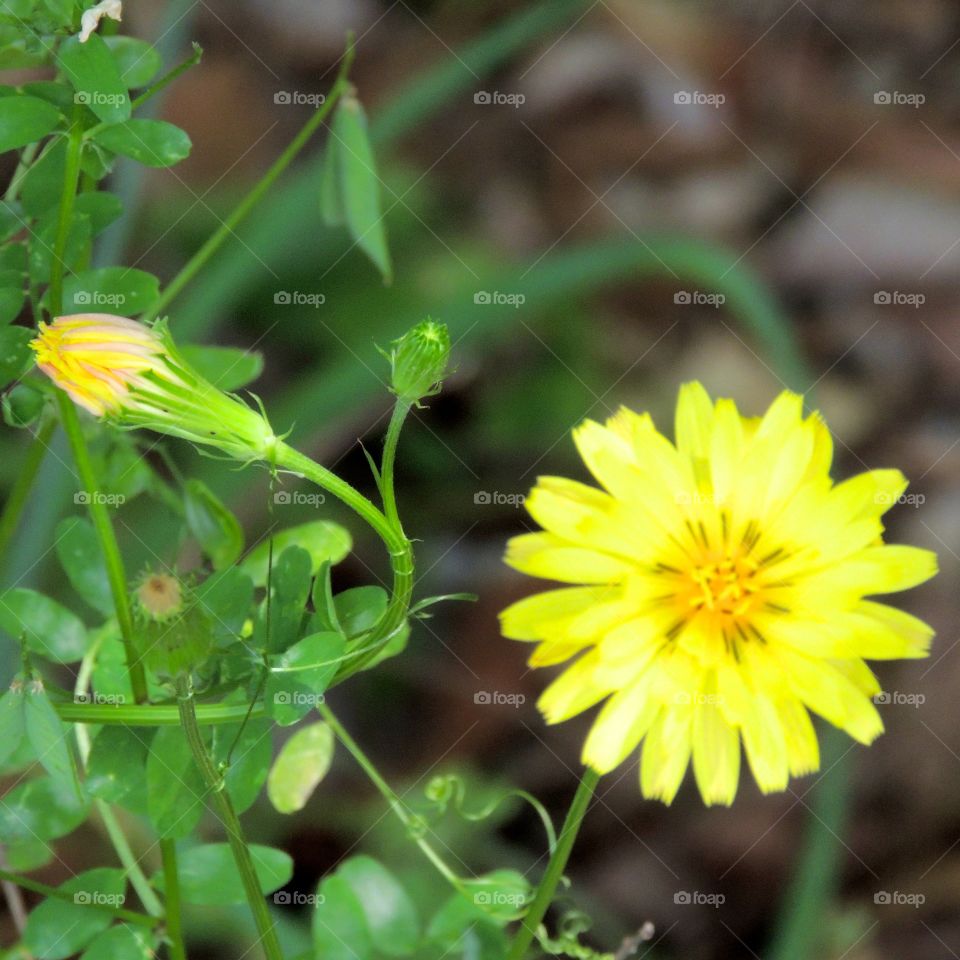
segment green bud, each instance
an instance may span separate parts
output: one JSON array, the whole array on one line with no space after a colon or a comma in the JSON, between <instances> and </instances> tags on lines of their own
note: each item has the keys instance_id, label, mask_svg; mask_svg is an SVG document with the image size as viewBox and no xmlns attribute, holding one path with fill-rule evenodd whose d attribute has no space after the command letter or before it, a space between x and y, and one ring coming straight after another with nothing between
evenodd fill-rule
<instances>
[{"instance_id":1,"label":"green bud","mask_svg":"<svg viewBox=\"0 0 960 960\"><path fill-rule=\"evenodd\" d=\"M414 327L393 343L389 356L392 366L392 388L399 399L412 404L439 392L441 383L445 375L450 353L450 340L447 325L428 319Z\"/></svg>"},{"instance_id":2,"label":"green bud","mask_svg":"<svg viewBox=\"0 0 960 960\"><path fill-rule=\"evenodd\" d=\"M172 575L164 573L149 573L143 578L134 595L137 624L136 635L139 657L159 678L172 679L189 674L201 667L208 657L212 646L212 626L206 614L193 596L188 586Z\"/></svg>"}]
</instances>

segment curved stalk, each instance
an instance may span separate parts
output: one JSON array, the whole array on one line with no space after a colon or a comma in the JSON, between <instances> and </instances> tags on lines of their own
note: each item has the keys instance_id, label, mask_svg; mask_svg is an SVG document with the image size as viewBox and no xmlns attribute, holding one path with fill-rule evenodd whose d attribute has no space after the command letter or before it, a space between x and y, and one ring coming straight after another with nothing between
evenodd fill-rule
<instances>
[{"instance_id":1,"label":"curved stalk","mask_svg":"<svg viewBox=\"0 0 960 960\"><path fill-rule=\"evenodd\" d=\"M181 724L178 706L165 704L155 705L116 705L55 702L54 706L61 719L70 723L78 723L148 727L175 726ZM243 721L249 713L251 719L260 719L267 715L262 705L251 709L246 705L217 704L195 704L195 711L199 725L231 724Z\"/></svg>"}]
</instances>

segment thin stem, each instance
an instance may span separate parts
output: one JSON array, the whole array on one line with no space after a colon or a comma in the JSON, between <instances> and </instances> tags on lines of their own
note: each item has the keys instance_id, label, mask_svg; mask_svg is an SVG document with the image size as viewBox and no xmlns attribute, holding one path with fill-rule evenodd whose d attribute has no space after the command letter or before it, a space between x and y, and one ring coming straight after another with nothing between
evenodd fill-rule
<instances>
[{"instance_id":1,"label":"thin stem","mask_svg":"<svg viewBox=\"0 0 960 960\"><path fill-rule=\"evenodd\" d=\"M348 46L335 81L323 104L311 117L269 169L220 226L195 253L165 288L154 305L143 317L144 322L148 322L158 316L168 306L231 235L239 224L266 194L275 182L296 157L329 114L347 88L347 77L354 55L352 39Z\"/></svg>"},{"instance_id":2,"label":"thin stem","mask_svg":"<svg viewBox=\"0 0 960 960\"><path fill-rule=\"evenodd\" d=\"M55 316L62 312L62 291L65 266L64 257L71 224L79 178L81 153L83 144L83 130L82 105L76 104L73 110L70 128L67 140L64 175L51 263L48 294L51 314Z\"/></svg>"},{"instance_id":3,"label":"thin stem","mask_svg":"<svg viewBox=\"0 0 960 960\"><path fill-rule=\"evenodd\" d=\"M16 476L8 498L0 514L0 555L4 554L17 528L23 511L57 425L55 417L49 417L42 422L27 451L27 455Z\"/></svg>"},{"instance_id":4,"label":"thin stem","mask_svg":"<svg viewBox=\"0 0 960 960\"><path fill-rule=\"evenodd\" d=\"M317 709L337 737L388 803L391 809L426 856L447 881L457 890L463 890L463 885L459 877L451 870L429 842L418 833L417 825L399 797L382 776L369 758L346 730L326 703L319 703Z\"/></svg>"},{"instance_id":5,"label":"thin stem","mask_svg":"<svg viewBox=\"0 0 960 960\"><path fill-rule=\"evenodd\" d=\"M393 410L384 443L380 474L381 480L381 489L384 505L384 512L389 522L402 532L402 527L399 519L394 486L394 469L396 453L401 429L410 410L410 404L398 399Z\"/></svg>"},{"instance_id":6,"label":"thin stem","mask_svg":"<svg viewBox=\"0 0 960 960\"><path fill-rule=\"evenodd\" d=\"M109 804L96 798L95 805L114 849L142 904L150 915L163 916L163 908L141 867ZM100 643L98 639L85 655L78 671L74 689L75 696L87 694ZM84 725L74 724L73 729L77 745L81 769L85 769L91 748L89 733Z\"/></svg>"},{"instance_id":7,"label":"thin stem","mask_svg":"<svg viewBox=\"0 0 960 960\"><path fill-rule=\"evenodd\" d=\"M200 62L203 51L199 44L193 42L193 52L191 56L172 69L166 74L151 85L132 101L131 110L135 110L162 90L175 80L182 74Z\"/></svg>"},{"instance_id":8,"label":"thin stem","mask_svg":"<svg viewBox=\"0 0 960 960\"><path fill-rule=\"evenodd\" d=\"M550 905L565 868L585 814L601 774L588 767L584 772L560 833L557 843L535 895L522 921L521 926L511 945L507 960L522 960L531 944Z\"/></svg>"},{"instance_id":9,"label":"thin stem","mask_svg":"<svg viewBox=\"0 0 960 960\"><path fill-rule=\"evenodd\" d=\"M166 909L166 921L167 935L170 942L170 960L186 960L186 954L183 935L181 913L182 912L175 842L171 839L160 839L162 855Z\"/></svg>"},{"instance_id":10,"label":"thin stem","mask_svg":"<svg viewBox=\"0 0 960 960\"><path fill-rule=\"evenodd\" d=\"M0 868L0 880L11 882L22 888L49 898L60 900L73 904L77 903L74 893L50 886ZM148 915L92 900L88 903L78 904L87 908L109 913L118 919L127 922L150 928L156 927L162 922L161 918Z\"/></svg>"},{"instance_id":11,"label":"thin stem","mask_svg":"<svg viewBox=\"0 0 960 960\"><path fill-rule=\"evenodd\" d=\"M55 702L54 705L61 719L70 723L151 727L174 726L181 724L178 706L172 705L120 705ZM247 705L197 704L195 710L200 725L232 724L243 721L249 712L251 719L261 719L267 715L264 706L256 706L251 711Z\"/></svg>"},{"instance_id":12,"label":"thin stem","mask_svg":"<svg viewBox=\"0 0 960 960\"><path fill-rule=\"evenodd\" d=\"M361 669L374 658L384 645L405 624L413 590L414 559L411 545L402 530L365 497L336 475L282 441L278 441L275 450L275 464L307 478L334 495L352 509L380 536L388 550L393 574L392 595L385 614L366 640L363 650L353 651L354 655L337 676L339 682Z\"/></svg>"},{"instance_id":13,"label":"thin stem","mask_svg":"<svg viewBox=\"0 0 960 960\"><path fill-rule=\"evenodd\" d=\"M9 203L16 199L23 181L39 149L40 142L36 141L27 145L21 152L17 166L4 195L4 200Z\"/></svg>"},{"instance_id":14,"label":"thin stem","mask_svg":"<svg viewBox=\"0 0 960 960\"><path fill-rule=\"evenodd\" d=\"M182 727L198 768L217 805L220 818L224 826L235 863L243 884L249 906L254 918L267 960L283 960L282 954L274 925L262 893L253 863L242 828L225 785L223 775L217 768L202 738L195 711L191 681L186 677L182 677L177 682L178 700Z\"/></svg>"}]
</instances>

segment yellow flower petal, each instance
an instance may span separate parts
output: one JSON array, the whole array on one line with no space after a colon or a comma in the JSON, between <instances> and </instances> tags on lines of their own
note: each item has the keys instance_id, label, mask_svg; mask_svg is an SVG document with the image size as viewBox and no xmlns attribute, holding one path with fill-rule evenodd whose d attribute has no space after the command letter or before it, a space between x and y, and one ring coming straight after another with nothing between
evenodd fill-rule
<instances>
[{"instance_id":1,"label":"yellow flower petal","mask_svg":"<svg viewBox=\"0 0 960 960\"><path fill-rule=\"evenodd\" d=\"M505 562L516 570L531 576L571 583L600 584L615 582L624 578L632 570L632 565L609 554L575 545L551 533L531 533L512 538L508 543Z\"/></svg>"}]
</instances>

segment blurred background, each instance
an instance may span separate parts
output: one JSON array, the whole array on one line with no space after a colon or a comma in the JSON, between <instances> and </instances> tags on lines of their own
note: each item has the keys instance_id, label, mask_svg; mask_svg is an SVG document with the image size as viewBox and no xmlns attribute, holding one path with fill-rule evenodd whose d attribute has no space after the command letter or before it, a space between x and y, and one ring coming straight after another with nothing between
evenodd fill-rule
<instances>
[{"instance_id":1,"label":"blurred background","mask_svg":"<svg viewBox=\"0 0 960 960\"><path fill-rule=\"evenodd\" d=\"M560 819L577 783L579 750L589 719L547 729L533 705L549 674L527 670L525 647L500 638L496 612L537 587L500 563L505 538L530 527L521 500L540 473L585 477L570 440L571 426L625 404L648 411L670 432L677 385L694 377L756 415L785 384L811 393L835 432L838 477L883 465L903 468L916 496L890 513L890 538L938 550L942 576L901 600L939 630L929 661L879 665L887 733L869 750L844 742L827 758L822 776L796 780L785 794L762 798L746 772L733 809L705 809L689 781L671 808L640 798L635 758L603 781L572 861L570 898L595 920L586 941L611 953L649 921L656 930L636 955L691 960L782 956L785 924L822 959L946 958L960 955L960 724L956 723L958 571L960 564L960 125L960 8L944 0L663 2L644 0L557 0L522 4L457 0L213 0L125 3L123 32L157 42L169 66L188 55L192 39L204 46L203 62L168 90L157 113L187 129L193 155L170 171L119 166L113 178L127 211L102 240L98 261L136 265L168 280L233 208L306 120L333 78L348 28L357 34L356 88L371 118L396 279L389 288L343 232L322 225L317 197L322 134L169 312L178 339L254 348L266 357L258 390L278 430L367 490L373 489L359 442L376 451L391 407L380 346L428 314L451 324L457 372L405 431L398 462L401 514L419 544L419 595L473 590L480 602L447 604L415 629L408 652L333 693L334 704L398 790L416 807L431 776L454 770L468 778L468 810L506 784L527 788ZM370 850L409 877L425 902L440 888L345 755L303 814L281 820L264 803L245 816L254 839L287 847L299 865L291 889L307 891L350 850ZM334 504L268 506L266 477L253 469L236 473L170 444L183 470L199 472L242 518L251 543L270 528L328 515L358 533L357 552L335 571L337 588L382 581L387 567L375 544ZM437 829L473 871L508 865L537 874L545 862L542 829L530 808L507 803L479 827L448 815ZM42 557L69 495L69 476L49 457L43 487L4 578L43 586L59 573ZM147 500L132 500L118 515L131 571L177 549ZM8 486L23 455L23 437L4 433L0 474ZM237 916L204 917L212 958ZM63 840L63 859L93 857L85 831Z\"/></svg>"}]
</instances>

